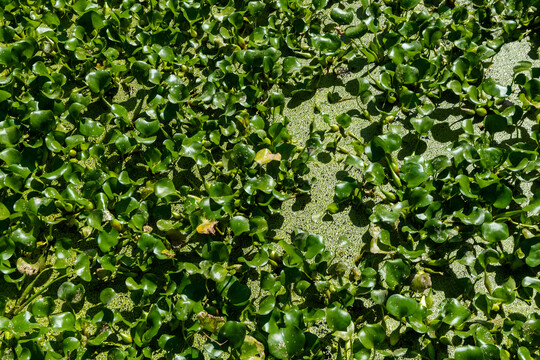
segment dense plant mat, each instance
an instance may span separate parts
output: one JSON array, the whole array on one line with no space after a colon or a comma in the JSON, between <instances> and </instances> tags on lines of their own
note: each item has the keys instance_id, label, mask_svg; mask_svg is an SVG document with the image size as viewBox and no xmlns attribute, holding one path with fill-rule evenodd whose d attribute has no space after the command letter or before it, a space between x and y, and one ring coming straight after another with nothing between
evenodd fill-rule
<instances>
[{"instance_id":1,"label":"dense plant mat","mask_svg":"<svg viewBox=\"0 0 540 360\"><path fill-rule=\"evenodd\" d=\"M427 0L332 2L326 0L228 1L86 1L0 1L0 359L207 359L365 359L386 357L422 359L538 359L540 342L540 235L539 147L540 69L534 65L540 39L540 2L536 0L477 0L470 2ZM286 236L278 237L281 206L311 195L314 167L325 167L330 162L341 168L339 180L317 218L331 219L352 207L369 221L350 265L305 223ZM532 60L515 62L508 85L487 76L494 58L504 45L518 41L528 43ZM325 103L315 103L315 118L306 120L287 108L307 101L325 92ZM446 149L431 134L442 123L458 133ZM289 127L300 119L310 122L307 133L293 137ZM325 109L345 105L350 109L331 117Z\"/></svg>"}]
</instances>

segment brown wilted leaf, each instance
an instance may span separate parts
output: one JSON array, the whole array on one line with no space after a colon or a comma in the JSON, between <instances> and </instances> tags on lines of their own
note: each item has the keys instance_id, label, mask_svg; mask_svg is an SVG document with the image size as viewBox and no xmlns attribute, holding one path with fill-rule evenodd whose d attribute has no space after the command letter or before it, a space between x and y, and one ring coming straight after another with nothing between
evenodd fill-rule
<instances>
[{"instance_id":1,"label":"brown wilted leaf","mask_svg":"<svg viewBox=\"0 0 540 360\"><path fill-rule=\"evenodd\" d=\"M196 229L198 233L203 234L208 234L215 235L215 230L214 228L218 221L210 221L206 219L203 219L203 223L199 225L198 225Z\"/></svg>"},{"instance_id":2,"label":"brown wilted leaf","mask_svg":"<svg viewBox=\"0 0 540 360\"><path fill-rule=\"evenodd\" d=\"M200 312L195 315L195 319L199 322L200 327L212 333L217 334L220 329L226 322L224 318L219 316L215 316L205 312Z\"/></svg>"}]
</instances>

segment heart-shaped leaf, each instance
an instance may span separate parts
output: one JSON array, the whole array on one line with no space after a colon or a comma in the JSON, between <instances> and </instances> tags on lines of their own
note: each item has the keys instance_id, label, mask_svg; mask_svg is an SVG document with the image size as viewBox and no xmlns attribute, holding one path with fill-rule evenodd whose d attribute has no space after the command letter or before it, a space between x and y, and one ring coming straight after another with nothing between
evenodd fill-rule
<instances>
[{"instance_id":1,"label":"heart-shaped leaf","mask_svg":"<svg viewBox=\"0 0 540 360\"><path fill-rule=\"evenodd\" d=\"M351 315L346 311L335 307L331 308L326 308L326 320L329 328L333 331L345 331L348 327L351 322Z\"/></svg>"},{"instance_id":2,"label":"heart-shaped leaf","mask_svg":"<svg viewBox=\"0 0 540 360\"><path fill-rule=\"evenodd\" d=\"M413 118L411 119L411 123L418 134L423 135L427 134L430 131L434 124L434 119L427 116L425 116L421 118Z\"/></svg>"},{"instance_id":3,"label":"heart-shaped leaf","mask_svg":"<svg viewBox=\"0 0 540 360\"><path fill-rule=\"evenodd\" d=\"M49 296L41 298L40 298L33 302L31 306L30 305L31 312L34 316L39 317L46 317L50 315L54 310L56 306L56 305L53 298Z\"/></svg>"},{"instance_id":4,"label":"heart-shaped leaf","mask_svg":"<svg viewBox=\"0 0 540 360\"><path fill-rule=\"evenodd\" d=\"M419 310L419 305L417 301L409 297L404 296L400 294L392 294L387 300L386 304L386 308L389 313L395 317L399 319L412 315Z\"/></svg>"},{"instance_id":5,"label":"heart-shaped leaf","mask_svg":"<svg viewBox=\"0 0 540 360\"><path fill-rule=\"evenodd\" d=\"M52 329L56 331L68 331L74 329L75 325L75 316L70 312L66 312L51 316L50 324Z\"/></svg>"},{"instance_id":6,"label":"heart-shaped leaf","mask_svg":"<svg viewBox=\"0 0 540 360\"><path fill-rule=\"evenodd\" d=\"M218 338L222 341L226 341L228 345L234 348L240 348L242 345L246 336L247 330L246 326L242 323L237 321L228 321L220 328Z\"/></svg>"},{"instance_id":7,"label":"heart-shaped leaf","mask_svg":"<svg viewBox=\"0 0 540 360\"><path fill-rule=\"evenodd\" d=\"M351 24L354 18L354 13L353 9L348 8L350 9L345 10L338 8L333 8L330 13L330 17L337 23L341 25L347 25Z\"/></svg>"},{"instance_id":8,"label":"heart-shaped leaf","mask_svg":"<svg viewBox=\"0 0 540 360\"><path fill-rule=\"evenodd\" d=\"M111 76L109 72L104 70L96 70L88 73L85 79L88 86L91 91L95 93L100 93L104 91L111 82Z\"/></svg>"},{"instance_id":9,"label":"heart-shaped leaf","mask_svg":"<svg viewBox=\"0 0 540 360\"><path fill-rule=\"evenodd\" d=\"M449 325L456 327L460 327L471 315L471 311L464 306L456 299L451 299L446 302L442 309L441 315L443 316L443 321Z\"/></svg>"},{"instance_id":10,"label":"heart-shaped leaf","mask_svg":"<svg viewBox=\"0 0 540 360\"><path fill-rule=\"evenodd\" d=\"M509 234L508 226L504 223L491 222L487 222L481 225L482 236L485 240L491 243L499 242L508 238Z\"/></svg>"},{"instance_id":11,"label":"heart-shaped leaf","mask_svg":"<svg viewBox=\"0 0 540 360\"><path fill-rule=\"evenodd\" d=\"M269 334L268 339L268 346L271 354L278 359L289 359L303 349L306 341L304 333L296 326L292 326L279 329L276 329Z\"/></svg>"},{"instance_id":12,"label":"heart-shaped leaf","mask_svg":"<svg viewBox=\"0 0 540 360\"><path fill-rule=\"evenodd\" d=\"M383 342L386 338L386 331L381 324L365 324L360 330L358 334L359 339L362 344L365 348L370 349L370 350L375 348Z\"/></svg>"}]
</instances>

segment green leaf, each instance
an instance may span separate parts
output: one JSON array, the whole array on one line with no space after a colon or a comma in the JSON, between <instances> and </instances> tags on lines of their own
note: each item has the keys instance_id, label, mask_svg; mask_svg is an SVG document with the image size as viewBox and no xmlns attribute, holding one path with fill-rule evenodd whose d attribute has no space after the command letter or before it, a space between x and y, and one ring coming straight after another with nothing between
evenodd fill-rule
<instances>
[{"instance_id":1,"label":"green leaf","mask_svg":"<svg viewBox=\"0 0 540 360\"><path fill-rule=\"evenodd\" d=\"M67 302L73 303L77 303L81 301L84 297L84 288L82 284L75 285L71 282L67 281L60 285L57 292L58 298Z\"/></svg>"},{"instance_id":2,"label":"green leaf","mask_svg":"<svg viewBox=\"0 0 540 360\"><path fill-rule=\"evenodd\" d=\"M40 326L29 311L25 311L18 314L11 319L13 331L18 334L22 334L28 332L30 332L35 329L40 327Z\"/></svg>"},{"instance_id":3,"label":"green leaf","mask_svg":"<svg viewBox=\"0 0 540 360\"><path fill-rule=\"evenodd\" d=\"M30 307L31 312L34 316L39 317L46 317L53 313L55 309L56 305L53 298L49 296L41 298L34 301Z\"/></svg>"},{"instance_id":4,"label":"green leaf","mask_svg":"<svg viewBox=\"0 0 540 360\"><path fill-rule=\"evenodd\" d=\"M349 114L343 113L338 115L337 114L336 119L337 123L343 128L345 128L349 127L352 121L352 119Z\"/></svg>"},{"instance_id":5,"label":"green leaf","mask_svg":"<svg viewBox=\"0 0 540 360\"><path fill-rule=\"evenodd\" d=\"M290 326L283 328L274 330L269 333L268 340L268 347L271 354L278 359L289 359L299 352L303 349L306 341L304 333L296 326Z\"/></svg>"},{"instance_id":6,"label":"green leaf","mask_svg":"<svg viewBox=\"0 0 540 360\"><path fill-rule=\"evenodd\" d=\"M77 275L83 280L87 282L90 282L92 277L91 278L90 267L90 261L89 257L86 253L82 253L76 258L75 262L74 267L73 267Z\"/></svg>"},{"instance_id":7,"label":"green leaf","mask_svg":"<svg viewBox=\"0 0 540 360\"><path fill-rule=\"evenodd\" d=\"M329 1L327 0L312 0L312 3L314 7L316 10L320 10L326 8L328 4Z\"/></svg>"},{"instance_id":8,"label":"green leaf","mask_svg":"<svg viewBox=\"0 0 540 360\"><path fill-rule=\"evenodd\" d=\"M249 220L243 216L238 215L232 218L231 217L230 224L231 230L233 231L235 236L238 236L245 232L250 231Z\"/></svg>"},{"instance_id":9,"label":"green leaf","mask_svg":"<svg viewBox=\"0 0 540 360\"><path fill-rule=\"evenodd\" d=\"M396 78L400 83L407 84L413 84L419 81L420 79L420 75L419 70L415 67L409 65L403 64L399 64L396 69Z\"/></svg>"},{"instance_id":10,"label":"green leaf","mask_svg":"<svg viewBox=\"0 0 540 360\"><path fill-rule=\"evenodd\" d=\"M270 107L273 108L280 106L283 106L284 104L285 99L284 94L280 93L272 92L270 94L268 102Z\"/></svg>"},{"instance_id":11,"label":"green leaf","mask_svg":"<svg viewBox=\"0 0 540 360\"><path fill-rule=\"evenodd\" d=\"M409 316L413 314L419 310L419 305L417 301L411 298L398 294L393 294L387 299L386 306L387 311L392 315L399 319Z\"/></svg>"},{"instance_id":12,"label":"green leaf","mask_svg":"<svg viewBox=\"0 0 540 360\"><path fill-rule=\"evenodd\" d=\"M523 88L524 88L526 96L528 100L534 103L539 103L540 101L540 80L538 79L530 79L530 80L526 82Z\"/></svg>"},{"instance_id":13,"label":"green leaf","mask_svg":"<svg viewBox=\"0 0 540 360\"><path fill-rule=\"evenodd\" d=\"M255 151L251 147L247 145L242 143L238 143L233 147L232 154L232 160L240 166L246 167L252 164L255 158Z\"/></svg>"},{"instance_id":14,"label":"green leaf","mask_svg":"<svg viewBox=\"0 0 540 360\"><path fill-rule=\"evenodd\" d=\"M338 199L342 200L348 198L353 193L357 186L358 185L356 180L352 178L348 177L343 181L337 183L335 187L335 195Z\"/></svg>"},{"instance_id":15,"label":"green leaf","mask_svg":"<svg viewBox=\"0 0 540 360\"><path fill-rule=\"evenodd\" d=\"M458 328L470 317L471 311L461 304L458 300L454 299L449 299L445 304L442 309L441 314L443 317L442 321L447 324Z\"/></svg>"},{"instance_id":16,"label":"green leaf","mask_svg":"<svg viewBox=\"0 0 540 360\"><path fill-rule=\"evenodd\" d=\"M509 236L509 231L507 225L504 223L491 222L487 222L482 224L481 229L482 233L482 237L487 241L491 243L499 242L508 238Z\"/></svg>"},{"instance_id":17,"label":"green leaf","mask_svg":"<svg viewBox=\"0 0 540 360\"><path fill-rule=\"evenodd\" d=\"M492 78L488 78L487 80L486 78L482 84L483 91L487 94L494 97L500 98L507 97L511 92L511 87L509 86L503 86L495 82Z\"/></svg>"},{"instance_id":18,"label":"green leaf","mask_svg":"<svg viewBox=\"0 0 540 360\"><path fill-rule=\"evenodd\" d=\"M50 320L50 324L51 328L55 331L69 331L74 329L76 320L74 315L70 312L65 312L55 315L51 316Z\"/></svg>"},{"instance_id":19,"label":"green leaf","mask_svg":"<svg viewBox=\"0 0 540 360\"><path fill-rule=\"evenodd\" d=\"M272 312L272 311L275 307L276 301L276 299L274 295L268 295L262 299L259 304L259 309L256 314L262 315L266 315Z\"/></svg>"},{"instance_id":20,"label":"green leaf","mask_svg":"<svg viewBox=\"0 0 540 360\"><path fill-rule=\"evenodd\" d=\"M517 355L517 359L520 360L532 360L532 358L530 352L526 347L522 346L518 348Z\"/></svg>"},{"instance_id":21,"label":"green leaf","mask_svg":"<svg viewBox=\"0 0 540 360\"><path fill-rule=\"evenodd\" d=\"M307 259L311 259L322 252L325 248L323 237L319 235L315 235L311 234L307 236L305 246L305 256Z\"/></svg>"},{"instance_id":22,"label":"green leaf","mask_svg":"<svg viewBox=\"0 0 540 360\"><path fill-rule=\"evenodd\" d=\"M366 170L365 169L364 181L369 182L370 182L374 185L379 186L383 184L385 179L385 174L383 166L379 163L370 163Z\"/></svg>"},{"instance_id":23,"label":"green leaf","mask_svg":"<svg viewBox=\"0 0 540 360\"><path fill-rule=\"evenodd\" d=\"M410 273L410 267L401 259L397 259L393 260L389 260L385 262L381 269L381 276L384 280L389 288L392 290L398 285L405 281L409 277Z\"/></svg>"},{"instance_id":24,"label":"green leaf","mask_svg":"<svg viewBox=\"0 0 540 360\"><path fill-rule=\"evenodd\" d=\"M1 128L0 131L0 144L7 145L14 145L18 143L21 137L21 133L18 127L14 126L7 126L9 127Z\"/></svg>"},{"instance_id":25,"label":"green leaf","mask_svg":"<svg viewBox=\"0 0 540 360\"><path fill-rule=\"evenodd\" d=\"M360 330L358 334L359 339L363 346L368 349L374 349L383 342L386 338L386 331L381 324L365 324Z\"/></svg>"},{"instance_id":26,"label":"green leaf","mask_svg":"<svg viewBox=\"0 0 540 360\"><path fill-rule=\"evenodd\" d=\"M235 281L228 290L227 297L233 306L243 306L248 303L251 296L251 291L249 287L237 281Z\"/></svg>"},{"instance_id":27,"label":"green leaf","mask_svg":"<svg viewBox=\"0 0 540 360\"><path fill-rule=\"evenodd\" d=\"M88 73L85 79L88 86L91 91L95 93L100 93L104 91L111 82L111 76L108 71L100 70L96 70Z\"/></svg>"},{"instance_id":28,"label":"green leaf","mask_svg":"<svg viewBox=\"0 0 540 360\"><path fill-rule=\"evenodd\" d=\"M104 288L100 293L100 301L105 305L109 304L116 295L116 292L111 288Z\"/></svg>"},{"instance_id":29,"label":"green leaf","mask_svg":"<svg viewBox=\"0 0 540 360\"><path fill-rule=\"evenodd\" d=\"M176 190L174 184L171 180L167 178L163 178L158 181L154 184L154 192L159 199L172 195L176 194Z\"/></svg>"},{"instance_id":30,"label":"green leaf","mask_svg":"<svg viewBox=\"0 0 540 360\"><path fill-rule=\"evenodd\" d=\"M360 24L354 26L348 27L345 31L345 35L350 38L353 39L360 38L366 34L368 30L367 26L364 22L360 22Z\"/></svg>"},{"instance_id":31,"label":"green leaf","mask_svg":"<svg viewBox=\"0 0 540 360\"><path fill-rule=\"evenodd\" d=\"M139 83L143 85L147 83L149 79L150 71L153 68L148 63L141 61L137 61L132 64L131 68L131 72L132 74Z\"/></svg>"},{"instance_id":32,"label":"green leaf","mask_svg":"<svg viewBox=\"0 0 540 360\"><path fill-rule=\"evenodd\" d=\"M256 193L256 190L259 190L263 192L268 194L272 192L276 185L274 178L267 174L260 177L249 179L246 183L244 189L249 195Z\"/></svg>"},{"instance_id":33,"label":"green leaf","mask_svg":"<svg viewBox=\"0 0 540 360\"><path fill-rule=\"evenodd\" d=\"M11 215L9 210L4 204L0 202L0 221L2 221L9 218L10 216Z\"/></svg>"},{"instance_id":34,"label":"green leaf","mask_svg":"<svg viewBox=\"0 0 540 360\"><path fill-rule=\"evenodd\" d=\"M38 131L43 133L47 133L55 128L56 124L54 113L50 110L39 110L31 113L30 116L30 125L33 130Z\"/></svg>"},{"instance_id":35,"label":"green leaf","mask_svg":"<svg viewBox=\"0 0 540 360\"><path fill-rule=\"evenodd\" d=\"M421 118L413 118L411 119L411 123L418 134L423 135L427 134L430 131L434 124L434 119L427 116L425 116Z\"/></svg>"},{"instance_id":36,"label":"green leaf","mask_svg":"<svg viewBox=\"0 0 540 360\"><path fill-rule=\"evenodd\" d=\"M104 126L100 123L97 121L92 120L88 118L82 118L79 124L79 130L82 135L89 137L99 137L105 130Z\"/></svg>"},{"instance_id":37,"label":"green leaf","mask_svg":"<svg viewBox=\"0 0 540 360\"><path fill-rule=\"evenodd\" d=\"M508 126L508 123L506 118L500 115L492 114L488 114L485 118L484 122L486 130L492 134L506 130Z\"/></svg>"},{"instance_id":38,"label":"green leaf","mask_svg":"<svg viewBox=\"0 0 540 360\"><path fill-rule=\"evenodd\" d=\"M138 119L137 119L135 123L135 127L141 134L141 136L145 137L149 137L153 135L160 130L160 125L159 120L147 121L146 119L140 118Z\"/></svg>"},{"instance_id":39,"label":"green leaf","mask_svg":"<svg viewBox=\"0 0 540 360\"><path fill-rule=\"evenodd\" d=\"M345 10L338 8L333 8L330 13L330 18L331 16L332 20L341 25L347 25L351 24L354 18L354 13L353 9L349 8L350 9Z\"/></svg>"},{"instance_id":40,"label":"green leaf","mask_svg":"<svg viewBox=\"0 0 540 360\"><path fill-rule=\"evenodd\" d=\"M531 247L528 255L526 258L526 264L531 267L535 267L539 265L540 265L540 242Z\"/></svg>"},{"instance_id":41,"label":"green leaf","mask_svg":"<svg viewBox=\"0 0 540 360\"><path fill-rule=\"evenodd\" d=\"M341 39L335 34L326 33L322 35L312 35L312 41L313 45L318 51L323 52L333 52L338 50L341 46Z\"/></svg>"},{"instance_id":42,"label":"green leaf","mask_svg":"<svg viewBox=\"0 0 540 360\"><path fill-rule=\"evenodd\" d=\"M75 337L67 337L63 339L62 344L62 349L64 353L69 353L77 349L80 345L80 340Z\"/></svg>"},{"instance_id":43,"label":"green leaf","mask_svg":"<svg viewBox=\"0 0 540 360\"><path fill-rule=\"evenodd\" d=\"M106 253L112 250L118 243L119 242L118 237L118 232L114 229L113 228L110 232L100 231L96 239L99 247L102 252Z\"/></svg>"},{"instance_id":44,"label":"green leaf","mask_svg":"<svg viewBox=\"0 0 540 360\"><path fill-rule=\"evenodd\" d=\"M404 9L405 10L410 10L416 7L420 2L420 0L401 0L400 3L400 7Z\"/></svg>"},{"instance_id":45,"label":"green leaf","mask_svg":"<svg viewBox=\"0 0 540 360\"><path fill-rule=\"evenodd\" d=\"M246 326L242 323L237 321L227 321L219 330L218 340L224 342L226 341L227 345L236 348L240 348L242 345L246 336L247 330Z\"/></svg>"},{"instance_id":46,"label":"green leaf","mask_svg":"<svg viewBox=\"0 0 540 360\"><path fill-rule=\"evenodd\" d=\"M351 315L346 311L335 307L331 308L326 308L326 321L329 328L333 331L345 331L348 327L351 322Z\"/></svg>"},{"instance_id":47,"label":"green leaf","mask_svg":"<svg viewBox=\"0 0 540 360\"><path fill-rule=\"evenodd\" d=\"M476 346L468 345L466 346L461 346L457 347L455 351L455 355L454 359L457 360L483 360L485 359L481 348Z\"/></svg>"}]
</instances>

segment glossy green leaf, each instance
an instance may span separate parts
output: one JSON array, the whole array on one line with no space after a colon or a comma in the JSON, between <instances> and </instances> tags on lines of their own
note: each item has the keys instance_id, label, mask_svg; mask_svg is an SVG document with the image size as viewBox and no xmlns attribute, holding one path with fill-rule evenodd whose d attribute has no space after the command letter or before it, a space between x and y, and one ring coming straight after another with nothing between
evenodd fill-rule
<instances>
[{"instance_id":1,"label":"glossy green leaf","mask_svg":"<svg viewBox=\"0 0 540 360\"><path fill-rule=\"evenodd\" d=\"M77 275L83 280L87 282L91 281L90 265L90 261L89 256L85 253L81 253L81 254L77 256L76 261L75 259L74 269Z\"/></svg>"},{"instance_id":2,"label":"glossy green leaf","mask_svg":"<svg viewBox=\"0 0 540 360\"><path fill-rule=\"evenodd\" d=\"M232 154L233 159L238 165L243 166L247 166L251 165L255 158L256 153L251 147L245 144L239 143L233 147Z\"/></svg>"},{"instance_id":3,"label":"glossy green leaf","mask_svg":"<svg viewBox=\"0 0 540 360\"><path fill-rule=\"evenodd\" d=\"M218 338L222 341L226 341L228 346L235 348L240 348L242 345L246 336L247 330L246 326L242 323L237 321L228 321L220 328Z\"/></svg>"},{"instance_id":4,"label":"glossy green leaf","mask_svg":"<svg viewBox=\"0 0 540 360\"><path fill-rule=\"evenodd\" d=\"M100 123L96 121L92 120L88 118L83 118L80 123L79 126L79 130L82 135L89 137L98 137L102 135L105 130L104 126Z\"/></svg>"},{"instance_id":5,"label":"glossy green leaf","mask_svg":"<svg viewBox=\"0 0 540 360\"><path fill-rule=\"evenodd\" d=\"M523 87L528 100L532 102L536 103L540 102L540 80L538 79L531 79L525 83L524 87Z\"/></svg>"},{"instance_id":6,"label":"glossy green leaf","mask_svg":"<svg viewBox=\"0 0 540 360\"><path fill-rule=\"evenodd\" d=\"M169 179L168 178L164 178L157 181L154 185L154 192L158 198L163 198L172 195L176 194L176 189L173 182Z\"/></svg>"},{"instance_id":7,"label":"glossy green leaf","mask_svg":"<svg viewBox=\"0 0 540 360\"><path fill-rule=\"evenodd\" d=\"M56 307L56 305L53 298L49 296L41 298L40 298L34 301L30 307L30 310L33 315L37 317L44 317L48 316L53 312Z\"/></svg>"},{"instance_id":8,"label":"glossy green leaf","mask_svg":"<svg viewBox=\"0 0 540 360\"><path fill-rule=\"evenodd\" d=\"M22 335L23 333L27 333L32 331L40 327L40 326L29 311L25 311L18 314L11 319L12 326L12 330L16 333Z\"/></svg>"},{"instance_id":9,"label":"glossy green leaf","mask_svg":"<svg viewBox=\"0 0 540 360\"><path fill-rule=\"evenodd\" d=\"M296 326L292 326L274 330L268 335L268 346L271 354L278 359L289 359L291 358L304 348L306 340L304 333Z\"/></svg>"},{"instance_id":10,"label":"glossy green leaf","mask_svg":"<svg viewBox=\"0 0 540 360\"><path fill-rule=\"evenodd\" d=\"M104 91L111 82L111 76L109 72L102 70L98 70L90 72L86 75L85 79L88 86L91 91L95 93L99 93Z\"/></svg>"},{"instance_id":11,"label":"glossy green leaf","mask_svg":"<svg viewBox=\"0 0 540 360\"><path fill-rule=\"evenodd\" d=\"M235 236L241 235L241 234L250 230L249 221L248 219L243 216L238 216L231 218L230 222L231 230L234 232Z\"/></svg>"},{"instance_id":12,"label":"glossy green leaf","mask_svg":"<svg viewBox=\"0 0 540 360\"><path fill-rule=\"evenodd\" d=\"M484 121L486 130L492 134L503 131L507 129L508 125L507 119L500 115L491 114L487 115Z\"/></svg>"},{"instance_id":13,"label":"glossy green leaf","mask_svg":"<svg viewBox=\"0 0 540 360\"><path fill-rule=\"evenodd\" d=\"M140 132L142 137L148 137L153 135L160 130L159 120L148 121L142 118L140 118L135 121L135 125L136 129Z\"/></svg>"},{"instance_id":14,"label":"glossy green leaf","mask_svg":"<svg viewBox=\"0 0 540 360\"><path fill-rule=\"evenodd\" d=\"M51 323L51 328L56 331L68 331L74 329L76 320L74 315L70 312L64 312L59 314L51 316L50 325Z\"/></svg>"},{"instance_id":15,"label":"glossy green leaf","mask_svg":"<svg viewBox=\"0 0 540 360\"><path fill-rule=\"evenodd\" d=\"M413 118L411 119L411 123L418 134L423 135L427 134L430 131L434 124L434 119L431 118L427 116L425 116L421 118Z\"/></svg>"},{"instance_id":16,"label":"glossy green leaf","mask_svg":"<svg viewBox=\"0 0 540 360\"><path fill-rule=\"evenodd\" d=\"M50 110L40 110L30 113L30 125L33 130L38 131L43 133L47 133L52 130L53 130L56 124L54 113Z\"/></svg>"},{"instance_id":17,"label":"glossy green leaf","mask_svg":"<svg viewBox=\"0 0 540 360\"><path fill-rule=\"evenodd\" d=\"M357 181L352 178L348 178L344 180L346 181L342 181L336 184L335 189L335 195L338 199L342 200L347 198L351 196L356 188L357 186Z\"/></svg>"},{"instance_id":18,"label":"glossy green leaf","mask_svg":"<svg viewBox=\"0 0 540 360\"><path fill-rule=\"evenodd\" d=\"M365 324L360 330L358 334L358 338L364 347L371 350L377 348L386 338L386 331L381 324Z\"/></svg>"},{"instance_id":19,"label":"glossy green leaf","mask_svg":"<svg viewBox=\"0 0 540 360\"><path fill-rule=\"evenodd\" d=\"M333 331L345 331L348 327L351 322L351 315L346 311L335 307L331 308L326 308L326 321L329 328Z\"/></svg>"},{"instance_id":20,"label":"glossy green leaf","mask_svg":"<svg viewBox=\"0 0 540 360\"><path fill-rule=\"evenodd\" d=\"M104 288L100 293L100 301L105 305L109 304L112 300L115 297L116 293L113 288Z\"/></svg>"},{"instance_id":21,"label":"glossy green leaf","mask_svg":"<svg viewBox=\"0 0 540 360\"><path fill-rule=\"evenodd\" d=\"M461 304L458 300L454 299L449 299L443 307L441 314L443 318L442 321L449 325L456 327L460 327L471 315L471 311Z\"/></svg>"},{"instance_id":22,"label":"glossy green leaf","mask_svg":"<svg viewBox=\"0 0 540 360\"><path fill-rule=\"evenodd\" d=\"M396 286L402 283L405 279L409 277L410 273L410 267L401 259L387 260L382 267L381 272L381 276L384 280L388 287L393 290Z\"/></svg>"},{"instance_id":23,"label":"glossy green leaf","mask_svg":"<svg viewBox=\"0 0 540 360\"><path fill-rule=\"evenodd\" d=\"M57 294L59 299L69 302L73 303L77 303L81 301L84 297L84 292L85 294L84 288L82 284L78 284L76 285L71 282L67 281L62 283L58 289Z\"/></svg>"},{"instance_id":24,"label":"glossy green leaf","mask_svg":"<svg viewBox=\"0 0 540 360\"><path fill-rule=\"evenodd\" d=\"M227 293L227 297L231 303L235 306L243 306L248 303L251 296L251 291L249 287L237 281L232 284Z\"/></svg>"},{"instance_id":25,"label":"glossy green leaf","mask_svg":"<svg viewBox=\"0 0 540 360\"><path fill-rule=\"evenodd\" d=\"M318 51L323 52L332 52L338 50L341 46L341 40L336 34L326 33L322 35L314 35L312 38L313 45Z\"/></svg>"},{"instance_id":26,"label":"glossy green leaf","mask_svg":"<svg viewBox=\"0 0 540 360\"><path fill-rule=\"evenodd\" d=\"M403 9L408 10L410 10L416 7L420 2L420 0L402 0L401 2L400 0L400 5Z\"/></svg>"},{"instance_id":27,"label":"glossy green leaf","mask_svg":"<svg viewBox=\"0 0 540 360\"><path fill-rule=\"evenodd\" d=\"M483 89L486 93L487 94L494 97L501 98L510 95L511 89L509 86L503 86L495 82L492 78L487 78L489 79L485 79L482 85Z\"/></svg>"},{"instance_id":28,"label":"glossy green leaf","mask_svg":"<svg viewBox=\"0 0 540 360\"><path fill-rule=\"evenodd\" d=\"M419 70L415 67L405 64L399 64L396 69L396 78L400 83L407 84L412 84L418 82L420 79L420 75Z\"/></svg>"},{"instance_id":29,"label":"glossy green leaf","mask_svg":"<svg viewBox=\"0 0 540 360\"><path fill-rule=\"evenodd\" d=\"M456 348L455 353L455 360L483 360L485 359L481 348L476 346L468 345L466 346L460 346Z\"/></svg>"},{"instance_id":30,"label":"glossy green leaf","mask_svg":"<svg viewBox=\"0 0 540 360\"><path fill-rule=\"evenodd\" d=\"M387 299L386 306L387 311L392 315L399 319L409 316L413 314L419 310L419 305L417 301L411 298L398 294L393 294Z\"/></svg>"},{"instance_id":31,"label":"glossy green leaf","mask_svg":"<svg viewBox=\"0 0 540 360\"><path fill-rule=\"evenodd\" d=\"M330 13L330 18L331 16L332 20L341 25L347 25L351 24L354 18L354 13L353 9L350 9L350 8L346 10L338 8L333 8Z\"/></svg>"},{"instance_id":32,"label":"glossy green leaf","mask_svg":"<svg viewBox=\"0 0 540 360\"><path fill-rule=\"evenodd\" d=\"M508 226L504 223L491 222L487 222L481 225L482 236L485 240L491 243L499 242L508 238L509 234Z\"/></svg>"}]
</instances>

